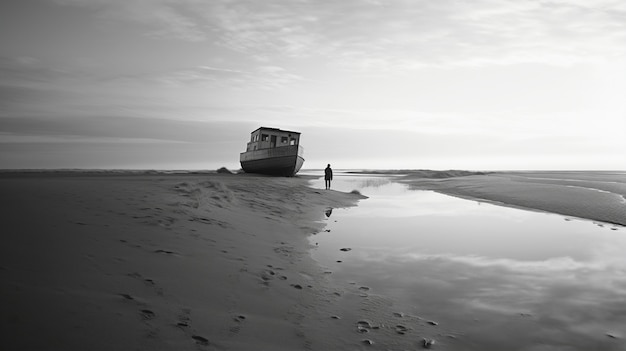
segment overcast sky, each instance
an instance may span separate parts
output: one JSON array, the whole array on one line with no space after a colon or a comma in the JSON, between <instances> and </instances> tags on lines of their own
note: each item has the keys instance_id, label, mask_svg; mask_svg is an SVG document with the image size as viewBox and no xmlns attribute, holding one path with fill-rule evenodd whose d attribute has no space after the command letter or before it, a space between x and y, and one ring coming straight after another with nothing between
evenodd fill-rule
<instances>
[{"instance_id":1,"label":"overcast sky","mask_svg":"<svg viewBox=\"0 0 626 351\"><path fill-rule=\"evenodd\" d=\"M301 131L307 168L322 168L329 162L336 168L417 168L491 170L506 169L626 169L626 3L622 0L389 0L262 0L1 0L0 9L0 168L107 168L214 169L221 166L238 169L239 152L244 151L250 133L260 125Z\"/></svg>"}]
</instances>

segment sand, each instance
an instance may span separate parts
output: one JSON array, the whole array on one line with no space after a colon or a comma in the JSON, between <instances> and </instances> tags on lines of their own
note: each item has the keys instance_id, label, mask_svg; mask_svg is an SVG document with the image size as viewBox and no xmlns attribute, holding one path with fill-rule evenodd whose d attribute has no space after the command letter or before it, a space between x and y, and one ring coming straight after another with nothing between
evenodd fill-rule
<instances>
[{"instance_id":1,"label":"sand","mask_svg":"<svg viewBox=\"0 0 626 351\"><path fill-rule=\"evenodd\" d=\"M364 196L310 188L307 177L277 178L242 174L173 174L114 172L39 172L0 174L0 192L2 196L3 240L0 246L1 350L349 350L385 347L419 349L425 346L422 336L435 335L448 341L430 346L440 349L463 349L463 340L449 339L445 327L395 309L391 300L368 292L368 287L353 282L342 288L332 285L332 272L316 263L309 254L316 237L334 217L326 217L328 209L355 206ZM401 179L413 188L434 190L450 195L626 225L624 173L525 173L449 174L413 174ZM369 332L376 330L375 345L369 345Z\"/></svg>"},{"instance_id":2,"label":"sand","mask_svg":"<svg viewBox=\"0 0 626 351\"><path fill-rule=\"evenodd\" d=\"M416 172L401 179L413 189L427 189L458 197L481 200L501 205L560 214L585 219L626 226L626 172L588 172L549 172L501 172L444 178L433 177L430 173Z\"/></svg>"},{"instance_id":3,"label":"sand","mask_svg":"<svg viewBox=\"0 0 626 351\"><path fill-rule=\"evenodd\" d=\"M0 176L0 192L2 196L3 240L0 250L0 295L2 299L0 350L270 350L326 349L333 341L322 338L325 322L334 320L324 307L334 295L325 278L327 274L309 257L310 237L324 228L324 213L328 208L353 206L364 196L309 188L306 178L276 178L248 175L208 174L184 175L109 173L5 173Z\"/></svg>"}]
</instances>

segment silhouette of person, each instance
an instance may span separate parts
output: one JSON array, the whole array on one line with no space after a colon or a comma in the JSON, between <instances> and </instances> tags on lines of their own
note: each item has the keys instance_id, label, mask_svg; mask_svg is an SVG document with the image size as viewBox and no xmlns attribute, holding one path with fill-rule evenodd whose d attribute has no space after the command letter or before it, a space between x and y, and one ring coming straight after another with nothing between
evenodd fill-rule
<instances>
[{"instance_id":1,"label":"silhouette of person","mask_svg":"<svg viewBox=\"0 0 626 351\"><path fill-rule=\"evenodd\" d=\"M330 163L329 163L325 169L325 183L326 189L330 189L331 185L331 181L333 178L333 174Z\"/></svg>"}]
</instances>

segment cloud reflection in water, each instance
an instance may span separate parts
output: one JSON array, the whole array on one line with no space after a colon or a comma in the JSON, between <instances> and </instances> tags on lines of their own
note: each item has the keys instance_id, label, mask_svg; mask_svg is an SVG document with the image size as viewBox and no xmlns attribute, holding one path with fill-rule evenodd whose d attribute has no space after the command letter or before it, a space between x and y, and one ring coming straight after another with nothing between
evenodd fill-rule
<instances>
[{"instance_id":1,"label":"cloud reflection in water","mask_svg":"<svg viewBox=\"0 0 626 351\"><path fill-rule=\"evenodd\" d=\"M622 341L626 334L626 261L623 255L626 250L626 237L623 229L613 231L584 220L563 220L562 216L520 210L449 197L431 192L403 190L399 184L392 183L374 188L361 189L362 193L371 197L350 210L336 209L333 215L334 221L327 225L333 232L317 235L315 239L320 244L313 254L320 262L333 268L333 277L338 281L357 281L372 288L372 292L392 299L394 303L408 312L438 320L463 335L465 350L499 349L516 350L618 350ZM343 263L333 264L339 256L337 247L353 247L349 255L342 255Z\"/></svg>"}]
</instances>

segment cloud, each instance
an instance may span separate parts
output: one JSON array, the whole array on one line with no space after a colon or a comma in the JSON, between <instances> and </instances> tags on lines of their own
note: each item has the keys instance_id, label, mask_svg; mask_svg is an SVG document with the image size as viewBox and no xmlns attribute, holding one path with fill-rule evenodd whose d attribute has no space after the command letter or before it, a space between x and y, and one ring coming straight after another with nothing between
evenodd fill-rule
<instances>
[{"instance_id":1,"label":"cloud","mask_svg":"<svg viewBox=\"0 0 626 351\"><path fill-rule=\"evenodd\" d=\"M0 57L0 116L21 111L35 109L42 104L49 103L59 97L64 95L67 89L67 83L76 80L79 76L70 72L48 67L42 64L39 60L29 57Z\"/></svg>"},{"instance_id":2,"label":"cloud","mask_svg":"<svg viewBox=\"0 0 626 351\"><path fill-rule=\"evenodd\" d=\"M325 39L315 28L324 23L318 23L317 9L325 6L302 1L298 2L269 1L265 2L248 2L242 1L235 4L224 1L218 1L211 15L206 18L219 34L218 44L236 51L246 53L255 53L263 55L273 55L278 54L290 57L309 57L319 49L321 44Z\"/></svg>"},{"instance_id":3,"label":"cloud","mask_svg":"<svg viewBox=\"0 0 626 351\"><path fill-rule=\"evenodd\" d=\"M258 88L270 90L282 88L302 79L303 78L288 71L284 68L276 66L260 66L246 70L241 70L229 68L221 68L209 66L197 66L197 67L182 69L167 73L157 77L156 80L168 86L175 87L180 87L192 85L213 86L242 89Z\"/></svg>"},{"instance_id":4,"label":"cloud","mask_svg":"<svg viewBox=\"0 0 626 351\"><path fill-rule=\"evenodd\" d=\"M62 79L70 78L72 76L69 73L60 69L54 69L47 66L42 63L37 59L32 57L12 57L0 56L0 77L2 77L1 85L21 85L47 83Z\"/></svg>"},{"instance_id":5,"label":"cloud","mask_svg":"<svg viewBox=\"0 0 626 351\"><path fill-rule=\"evenodd\" d=\"M207 142L216 143L226 143L240 140L236 136L241 136L246 140L249 127L247 123L237 122L220 122L178 121L167 119L99 115L101 116L81 117L47 116L39 117L8 117L0 118L3 127L0 141L15 143L20 142L19 138L23 136L27 141L40 136L41 140L71 141L92 139L99 140L110 140L117 138L132 140L157 140L174 143L203 143Z\"/></svg>"},{"instance_id":6,"label":"cloud","mask_svg":"<svg viewBox=\"0 0 626 351\"><path fill-rule=\"evenodd\" d=\"M173 37L192 42L200 42L207 39L207 35L191 14L183 14L178 12L172 7L167 7L163 6L155 9L150 17L157 23L161 24L159 29L151 32L148 34L158 37Z\"/></svg>"},{"instance_id":7,"label":"cloud","mask_svg":"<svg viewBox=\"0 0 626 351\"><path fill-rule=\"evenodd\" d=\"M226 165L230 167L238 167L238 156L245 146L245 142L249 137L249 132L258 126L242 122L198 122L126 117L103 116L87 118L54 116L9 118L0 118L2 129L0 133L0 168L148 168L181 169L216 168Z\"/></svg>"},{"instance_id":8,"label":"cloud","mask_svg":"<svg viewBox=\"0 0 626 351\"><path fill-rule=\"evenodd\" d=\"M145 35L161 38L173 38L193 42L199 42L207 39L207 34L198 15L198 9L199 2L193 1L181 1L179 6L176 1L160 0L132 0L128 1L88 0L51 0L59 5L70 6L77 6L89 8L96 12L103 21L122 21L139 23L145 26ZM203 6L201 10L209 10L208 7Z\"/></svg>"},{"instance_id":9,"label":"cloud","mask_svg":"<svg viewBox=\"0 0 626 351\"><path fill-rule=\"evenodd\" d=\"M39 102L47 98L47 94L39 90L15 86L6 86L0 85L0 116L13 109L19 109L28 104L31 104L36 101Z\"/></svg>"},{"instance_id":10,"label":"cloud","mask_svg":"<svg viewBox=\"0 0 626 351\"><path fill-rule=\"evenodd\" d=\"M9 144L55 144L59 143L72 144L118 144L122 143L127 144L173 144L184 143L186 142L169 140L145 138L131 138L109 137L89 137L73 135L35 135L13 134L0 132L0 143Z\"/></svg>"},{"instance_id":11,"label":"cloud","mask_svg":"<svg viewBox=\"0 0 626 351\"><path fill-rule=\"evenodd\" d=\"M235 82L249 75L249 73L242 71L224 68L218 68L207 66L198 66L169 72L157 77L156 80L171 86L181 86L191 84L222 84L225 82Z\"/></svg>"},{"instance_id":12,"label":"cloud","mask_svg":"<svg viewBox=\"0 0 626 351\"><path fill-rule=\"evenodd\" d=\"M327 58L333 65L347 69L393 72L416 69L426 66L477 66L499 64L505 65L530 62L558 65L569 65L580 62L601 62L615 58L623 59L626 53L626 25L623 19L626 9L618 2L609 0L587 1L546 0L533 2L478 0L470 4L451 0L433 1L418 1L400 0L381 2L352 0L337 2L270 0L264 1L234 0L217 0L206 2L194 0L175 1L165 0L154 1L136 0L113 2L101 0L86 1L76 0L62 0L61 4L90 5L106 17L141 23L146 26L148 35L214 43L234 51L264 59L277 56L297 58L308 57Z\"/></svg>"}]
</instances>

